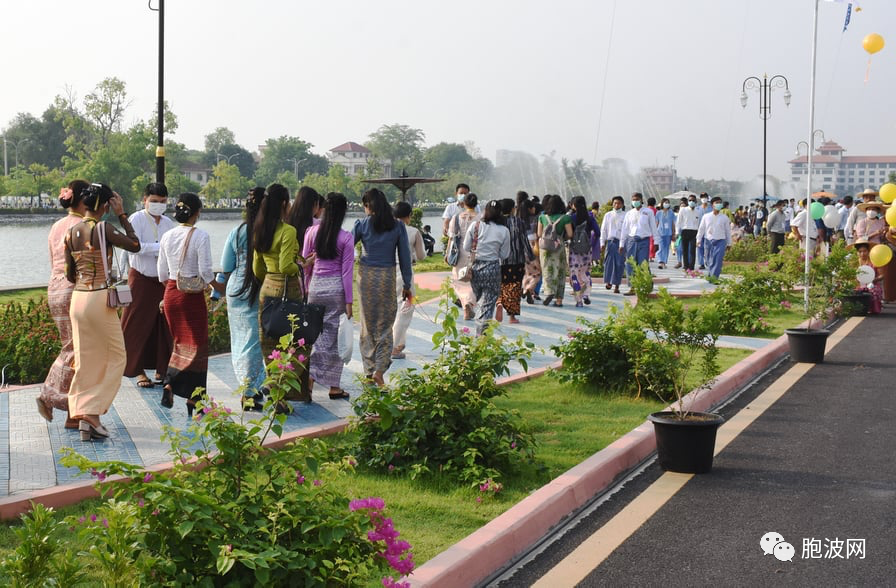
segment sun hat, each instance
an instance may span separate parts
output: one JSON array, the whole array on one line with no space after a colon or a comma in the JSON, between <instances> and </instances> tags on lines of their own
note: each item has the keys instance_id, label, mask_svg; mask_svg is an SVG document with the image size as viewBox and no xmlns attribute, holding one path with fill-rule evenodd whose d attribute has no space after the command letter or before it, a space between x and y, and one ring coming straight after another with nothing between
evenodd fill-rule
<instances>
[{"instance_id":1,"label":"sun hat","mask_svg":"<svg viewBox=\"0 0 896 588\"><path fill-rule=\"evenodd\" d=\"M870 208L879 208L883 211L885 211L891 206L880 201L873 201L871 202L861 203L857 205L858 209L863 212Z\"/></svg>"},{"instance_id":2,"label":"sun hat","mask_svg":"<svg viewBox=\"0 0 896 588\"><path fill-rule=\"evenodd\" d=\"M870 188L866 188L863 192L856 194L856 197L862 198L861 197L870 195L876 198L878 197L878 193L877 191Z\"/></svg>"}]
</instances>

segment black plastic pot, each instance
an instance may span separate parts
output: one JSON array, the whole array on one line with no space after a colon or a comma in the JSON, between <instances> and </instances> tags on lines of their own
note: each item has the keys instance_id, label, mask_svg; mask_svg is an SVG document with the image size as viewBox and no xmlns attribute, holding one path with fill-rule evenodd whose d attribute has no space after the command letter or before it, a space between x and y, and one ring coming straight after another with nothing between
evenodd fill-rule
<instances>
[{"instance_id":1,"label":"black plastic pot","mask_svg":"<svg viewBox=\"0 0 896 588\"><path fill-rule=\"evenodd\" d=\"M688 413L690 418L680 419L671 411L652 413L648 418L654 425L659 465L665 471L698 474L711 472L717 428L724 423L724 418L719 414L698 412Z\"/></svg>"},{"instance_id":2,"label":"black plastic pot","mask_svg":"<svg viewBox=\"0 0 896 588\"><path fill-rule=\"evenodd\" d=\"M788 337L791 358L793 362L810 363L823 363L827 339L831 332L826 329L786 329L786 333Z\"/></svg>"},{"instance_id":3,"label":"black plastic pot","mask_svg":"<svg viewBox=\"0 0 896 588\"><path fill-rule=\"evenodd\" d=\"M841 297L841 302L849 312L851 316L864 316L869 314L871 308L872 296L870 292L858 292L858 293Z\"/></svg>"}]
</instances>

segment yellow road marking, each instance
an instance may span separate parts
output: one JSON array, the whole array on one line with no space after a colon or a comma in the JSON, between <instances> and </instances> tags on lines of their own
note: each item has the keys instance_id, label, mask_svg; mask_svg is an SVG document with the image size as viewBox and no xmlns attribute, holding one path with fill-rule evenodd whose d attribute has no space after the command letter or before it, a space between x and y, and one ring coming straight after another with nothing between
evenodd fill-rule
<instances>
[{"instance_id":1,"label":"yellow road marking","mask_svg":"<svg viewBox=\"0 0 896 588\"><path fill-rule=\"evenodd\" d=\"M553 588L578 585L583 580L685 485L694 475L666 472L658 479L534 584L537 588ZM719 453L748 426L778 400L811 368L814 364L797 363L781 376L753 401L724 424L718 431L715 455ZM828 338L827 351L831 350L861 322L862 317L852 317Z\"/></svg>"}]
</instances>

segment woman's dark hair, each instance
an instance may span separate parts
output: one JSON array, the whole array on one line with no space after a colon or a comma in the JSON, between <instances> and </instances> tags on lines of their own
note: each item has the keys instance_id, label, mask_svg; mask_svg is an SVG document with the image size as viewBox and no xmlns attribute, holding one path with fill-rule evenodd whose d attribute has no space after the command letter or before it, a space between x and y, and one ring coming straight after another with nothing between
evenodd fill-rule
<instances>
[{"instance_id":1,"label":"woman's dark hair","mask_svg":"<svg viewBox=\"0 0 896 588\"><path fill-rule=\"evenodd\" d=\"M253 251L260 253L265 253L269 251L273 244L274 233L281 219L284 204L289 202L289 191L285 186L276 183L270 185L266 191L266 196L263 200L253 228Z\"/></svg>"},{"instance_id":2,"label":"woman's dark hair","mask_svg":"<svg viewBox=\"0 0 896 588\"><path fill-rule=\"evenodd\" d=\"M483 213L482 220L483 222L491 224L498 224L503 225L504 223L501 204L498 200L490 200L487 204Z\"/></svg>"},{"instance_id":3,"label":"woman's dark hair","mask_svg":"<svg viewBox=\"0 0 896 588\"><path fill-rule=\"evenodd\" d=\"M318 204L320 197L319 193L311 187L303 186L298 191L288 213L286 222L293 226L296 230L298 243L301 245L304 241L304 234L313 224L313 210Z\"/></svg>"},{"instance_id":4,"label":"woman's dark hair","mask_svg":"<svg viewBox=\"0 0 896 588\"><path fill-rule=\"evenodd\" d=\"M475 210L478 203L478 198L476 194L469 192L464 197L463 203L466 208L473 210Z\"/></svg>"},{"instance_id":5,"label":"woman's dark hair","mask_svg":"<svg viewBox=\"0 0 896 588\"><path fill-rule=\"evenodd\" d=\"M531 216L528 209L534 205L530 200L529 195L524 191L517 192L516 209L516 216L520 218L525 222L529 222Z\"/></svg>"},{"instance_id":6,"label":"woman's dark hair","mask_svg":"<svg viewBox=\"0 0 896 588\"><path fill-rule=\"evenodd\" d=\"M516 206L516 202L511 198L500 199L501 210L503 215L508 216L512 214L513 210Z\"/></svg>"},{"instance_id":7,"label":"woman's dark hair","mask_svg":"<svg viewBox=\"0 0 896 588\"><path fill-rule=\"evenodd\" d=\"M86 206L91 210L96 211L100 209L98 208L111 200L114 194L110 187L104 184L98 183L91 183L81 191L81 198Z\"/></svg>"},{"instance_id":8,"label":"woman's dark hair","mask_svg":"<svg viewBox=\"0 0 896 588\"><path fill-rule=\"evenodd\" d=\"M255 222L266 194L264 187L256 187L249 190L246 200L246 205L245 219L241 226L245 226L246 236L245 265L243 279L240 289L236 293L236 297L242 297L248 300L250 306L254 305L260 289L260 282L252 270L253 258L253 231Z\"/></svg>"},{"instance_id":9,"label":"woman's dark hair","mask_svg":"<svg viewBox=\"0 0 896 588\"><path fill-rule=\"evenodd\" d=\"M71 192L71 196L66 199L60 197L59 202L63 208L70 208L76 206L82 201L84 194L84 190L89 187L90 184L84 180L77 179L72 181L67 185L67 189Z\"/></svg>"},{"instance_id":10,"label":"woman's dark hair","mask_svg":"<svg viewBox=\"0 0 896 588\"><path fill-rule=\"evenodd\" d=\"M543 209L547 212L548 208L548 205L550 201L553 197L554 196L550 194L546 194L542 196L541 201L541 205Z\"/></svg>"},{"instance_id":11,"label":"woman's dark hair","mask_svg":"<svg viewBox=\"0 0 896 588\"><path fill-rule=\"evenodd\" d=\"M324 217L317 232L315 243L315 249L318 259L336 259L338 254L337 247L338 238L347 209L347 199L342 193L331 192L326 195L324 210Z\"/></svg>"},{"instance_id":12,"label":"woman's dark hair","mask_svg":"<svg viewBox=\"0 0 896 588\"><path fill-rule=\"evenodd\" d=\"M396 219L406 218L410 216L413 210L410 204L402 201L395 204L393 208L393 214Z\"/></svg>"},{"instance_id":13,"label":"woman's dark hair","mask_svg":"<svg viewBox=\"0 0 896 588\"><path fill-rule=\"evenodd\" d=\"M585 199L583 196L574 196L570 202L570 204L575 214L576 224L580 224L588 221L588 211Z\"/></svg>"},{"instance_id":14,"label":"woman's dark hair","mask_svg":"<svg viewBox=\"0 0 896 588\"><path fill-rule=\"evenodd\" d=\"M167 198L169 194L167 188L164 183L156 182L151 183L147 184L144 190L144 197L151 195L155 195L162 196Z\"/></svg>"},{"instance_id":15,"label":"woman's dark hair","mask_svg":"<svg viewBox=\"0 0 896 588\"><path fill-rule=\"evenodd\" d=\"M393 215L389 204L384 193L378 189L372 188L364 193L362 197L362 203L367 206L371 213L372 219L372 224L374 231L379 233L391 231L395 226L396 221Z\"/></svg>"},{"instance_id":16,"label":"woman's dark hair","mask_svg":"<svg viewBox=\"0 0 896 588\"><path fill-rule=\"evenodd\" d=\"M544 206L546 214L551 215L562 214L566 212L566 205L562 198L558 195L552 195Z\"/></svg>"},{"instance_id":17,"label":"woman's dark hair","mask_svg":"<svg viewBox=\"0 0 896 588\"><path fill-rule=\"evenodd\" d=\"M187 192L179 195L174 211L174 216L175 220L181 223L185 223L202 208L201 198L194 193Z\"/></svg>"}]
</instances>

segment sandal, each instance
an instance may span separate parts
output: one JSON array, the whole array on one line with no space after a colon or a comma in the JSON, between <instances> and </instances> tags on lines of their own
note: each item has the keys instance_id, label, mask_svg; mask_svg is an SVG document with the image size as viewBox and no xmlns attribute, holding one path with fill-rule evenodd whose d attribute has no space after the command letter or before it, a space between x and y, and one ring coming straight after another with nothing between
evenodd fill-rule
<instances>
[{"instance_id":1,"label":"sandal","mask_svg":"<svg viewBox=\"0 0 896 588\"><path fill-rule=\"evenodd\" d=\"M350 399L350 395L343 389L341 389L336 393L329 393L329 397L331 400L346 399Z\"/></svg>"},{"instance_id":2,"label":"sandal","mask_svg":"<svg viewBox=\"0 0 896 588\"><path fill-rule=\"evenodd\" d=\"M138 387L143 388L153 388L155 384L144 374L141 374L136 377L136 383Z\"/></svg>"},{"instance_id":3,"label":"sandal","mask_svg":"<svg viewBox=\"0 0 896 588\"><path fill-rule=\"evenodd\" d=\"M156 374L153 376L153 380L155 384L159 385L163 385L164 383L164 376L160 375L157 371Z\"/></svg>"},{"instance_id":4,"label":"sandal","mask_svg":"<svg viewBox=\"0 0 896 588\"><path fill-rule=\"evenodd\" d=\"M163 393L160 402L161 406L169 409L173 407L173 397L174 397L172 388L168 385L166 385L163 390Z\"/></svg>"}]
</instances>

